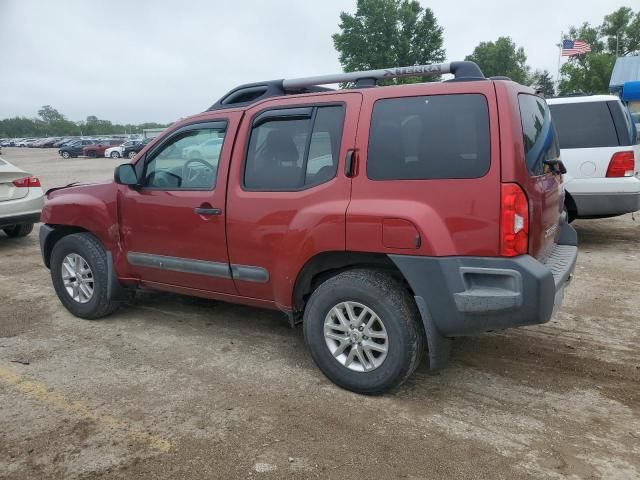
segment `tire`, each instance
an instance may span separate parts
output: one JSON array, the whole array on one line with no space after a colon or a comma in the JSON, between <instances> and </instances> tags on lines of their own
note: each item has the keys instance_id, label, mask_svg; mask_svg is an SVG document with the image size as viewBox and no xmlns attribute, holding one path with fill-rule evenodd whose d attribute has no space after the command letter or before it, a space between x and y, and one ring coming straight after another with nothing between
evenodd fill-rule
<instances>
[{"instance_id":1,"label":"tire","mask_svg":"<svg viewBox=\"0 0 640 480\"><path fill-rule=\"evenodd\" d=\"M90 158L96 158L97 156L96 151L91 150L87 152L87 156Z\"/></svg>"},{"instance_id":2,"label":"tire","mask_svg":"<svg viewBox=\"0 0 640 480\"><path fill-rule=\"evenodd\" d=\"M20 224L7 227L3 229L6 234L10 237L15 238L20 237L24 237L30 234L34 228L34 224Z\"/></svg>"},{"instance_id":3,"label":"tire","mask_svg":"<svg viewBox=\"0 0 640 480\"><path fill-rule=\"evenodd\" d=\"M138 152L132 151L130 151L127 156L130 159L136 158L135 157L137 153Z\"/></svg>"},{"instance_id":4,"label":"tire","mask_svg":"<svg viewBox=\"0 0 640 480\"><path fill-rule=\"evenodd\" d=\"M342 388L361 394L380 394L396 387L405 381L417 367L425 350L425 336L418 310L412 297L399 281L381 271L362 269L355 269L343 272L325 281L312 294L306 306L303 319L305 342L315 363L330 380ZM354 347L348 346L338 358L330 350L329 343L335 346L341 345L325 337L326 322L335 321L344 325L333 317L334 308L344 304L351 301L353 312L358 313L358 305L366 307L377 316L383 326L382 330L360 330L360 335L371 334L386 335L386 355L377 352L379 365L369 362L369 370L363 367L368 361L369 355L364 363L354 358L348 367L345 363ZM383 341L361 335L362 345ZM359 334L350 329L347 337ZM348 316L347 310L343 310L344 316Z\"/></svg>"},{"instance_id":5,"label":"tire","mask_svg":"<svg viewBox=\"0 0 640 480\"><path fill-rule=\"evenodd\" d=\"M78 233L65 236L56 243L51 254L50 268L53 285L58 297L67 310L77 317L88 319L96 319L107 316L117 310L121 303L107 298L107 289L108 281L106 252L100 242L92 235L88 233ZM89 267L91 271L91 280L93 291L91 297L83 303L73 298L67 290L63 278L63 263L68 256L78 255Z\"/></svg>"},{"instance_id":6,"label":"tire","mask_svg":"<svg viewBox=\"0 0 640 480\"><path fill-rule=\"evenodd\" d=\"M69 152L65 151L63 152L61 153L63 154L61 154L64 159L69 159L71 156Z\"/></svg>"},{"instance_id":7,"label":"tire","mask_svg":"<svg viewBox=\"0 0 640 480\"><path fill-rule=\"evenodd\" d=\"M115 151L110 154L110 157L115 159L120 158L120 156L119 152Z\"/></svg>"}]
</instances>

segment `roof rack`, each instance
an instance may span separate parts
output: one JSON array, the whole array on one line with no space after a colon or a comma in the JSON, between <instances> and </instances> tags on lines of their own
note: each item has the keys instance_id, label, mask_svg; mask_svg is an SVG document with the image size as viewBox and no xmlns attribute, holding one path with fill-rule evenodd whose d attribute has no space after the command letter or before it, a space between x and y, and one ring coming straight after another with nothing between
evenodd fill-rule
<instances>
[{"instance_id":1,"label":"roof rack","mask_svg":"<svg viewBox=\"0 0 640 480\"><path fill-rule=\"evenodd\" d=\"M356 87L370 87L375 86L378 80L415 76L436 76L450 73L454 75L456 81L485 80L484 76L477 64L470 61L457 61L457 62L389 68L365 71L341 73L300 78L276 80L246 84L234 88L208 109L209 111L227 108L245 106L266 98L291 94L308 93L333 90L320 85L343 83L355 83Z\"/></svg>"}]
</instances>

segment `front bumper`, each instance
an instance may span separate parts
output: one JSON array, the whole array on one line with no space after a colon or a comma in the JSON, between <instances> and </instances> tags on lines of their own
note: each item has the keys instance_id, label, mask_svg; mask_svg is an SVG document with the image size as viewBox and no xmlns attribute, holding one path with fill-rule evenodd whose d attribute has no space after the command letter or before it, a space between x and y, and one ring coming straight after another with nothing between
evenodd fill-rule
<instances>
[{"instance_id":1,"label":"front bumper","mask_svg":"<svg viewBox=\"0 0 640 480\"><path fill-rule=\"evenodd\" d=\"M562 225L560 241L545 261L541 262L528 255L510 258L498 257L420 257L404 255L389 255L391 259L404 275L414 293L428 332L434 330L443 337L468 335L491 330L546 323L562 302L565 287L574 269L577 256L577 236L574 229L566 223Z\"/></svg>"}]
</instances>

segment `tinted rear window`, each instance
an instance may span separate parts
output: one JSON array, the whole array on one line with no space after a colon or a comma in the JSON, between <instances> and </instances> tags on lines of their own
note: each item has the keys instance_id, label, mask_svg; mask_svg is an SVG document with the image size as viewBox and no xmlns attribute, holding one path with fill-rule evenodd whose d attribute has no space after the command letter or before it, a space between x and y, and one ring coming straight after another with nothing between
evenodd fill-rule
<instances>
[{"instance_id":1,"label":"tinted rear window","mask_svg":"<svg viewBox=\"0 0 640 480\"><path fill-rule=\"evenodd\" d=\"M558 134L561 148L591 148L619 146L618 138L612 116L606 102L590 102L559 104L549 105Z\"/></svg>"},{"instance_id":2,"label":"tinted rear window","mask_svg":"<svg viewBox=\"0 0 640 480\"><path fill-rule=\"evenodd\" d=\"M375 103L372 115L367 164L367 175L370 179L379 180L466 178L477 178L486 174L490 166L490 142L487 101L482 94L461 94L412 97L380 100Z\"/></svg>"},{"instance_id":3,"label":"tinted rear window","mask_svg":"<svg viewBox=\"0 0 640 480\"><path fill-rule=\"evenodd\" d=\"M545 101L536 96L528 94L519 94L518 99L520 111L523 134L523 141L525 153L525 160L530 174L536 176L545 173L545 161L558 159L560 154L556 132L552 121L550 112Z\"/></svg>"}]
</instances>

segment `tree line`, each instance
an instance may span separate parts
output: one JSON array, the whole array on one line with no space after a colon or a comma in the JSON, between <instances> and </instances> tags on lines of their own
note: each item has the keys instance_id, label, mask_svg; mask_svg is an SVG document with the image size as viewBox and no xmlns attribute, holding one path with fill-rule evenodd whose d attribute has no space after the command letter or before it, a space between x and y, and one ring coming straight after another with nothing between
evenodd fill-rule
<instances>
[{"instance_id":1,"label":"tree line","mask_svg":"<svg viewBox=\"0 0 640 480\"><path fill-rule=\"evenodd\" d=\"M107 120L103 120L93 115L88 116L85 121L75 122L69 120L57 110L50 105L46 105L39 109L37 118L17 117L0 120L0 138L48 137L65 136L84 136L141 133L144 128L164 128L169 125L152 122L137 124L117 124Z\"/></svg>"},{"instance_id":2,"label":"tree line","mask_svg":"<svg viewBox=\"0 0 640 480\"><path fill-rule=\"evenodd\" d=\"M417 0L358 0L355 14L340 13L339 33L333 35L334 46L339 55L339 60L345 72L383 68L391 66L408 66L442 62L446 56L443 46L443 30L430 8L423 8ZM640 11L635 13L629 7L622 7L604 17L602 24L593 26L586 22L578 27L572 26L567 29L568 38L584 40L591 45L592 52L571 58L562 65L557 92L562 95L576 92L595 93L607 93L609 80L616 57L640 53ZM499 37L495 41L481 41L465 59L476 62L486 76L507 76L522 84L534 86L548 96L556 94L551 74L546 70L533 70L527 63L527 57L523 47L518 47L510 37ZM404 83L438 79L430 78L405 78L387 82Z\"/></svg>"}]
</instances>

